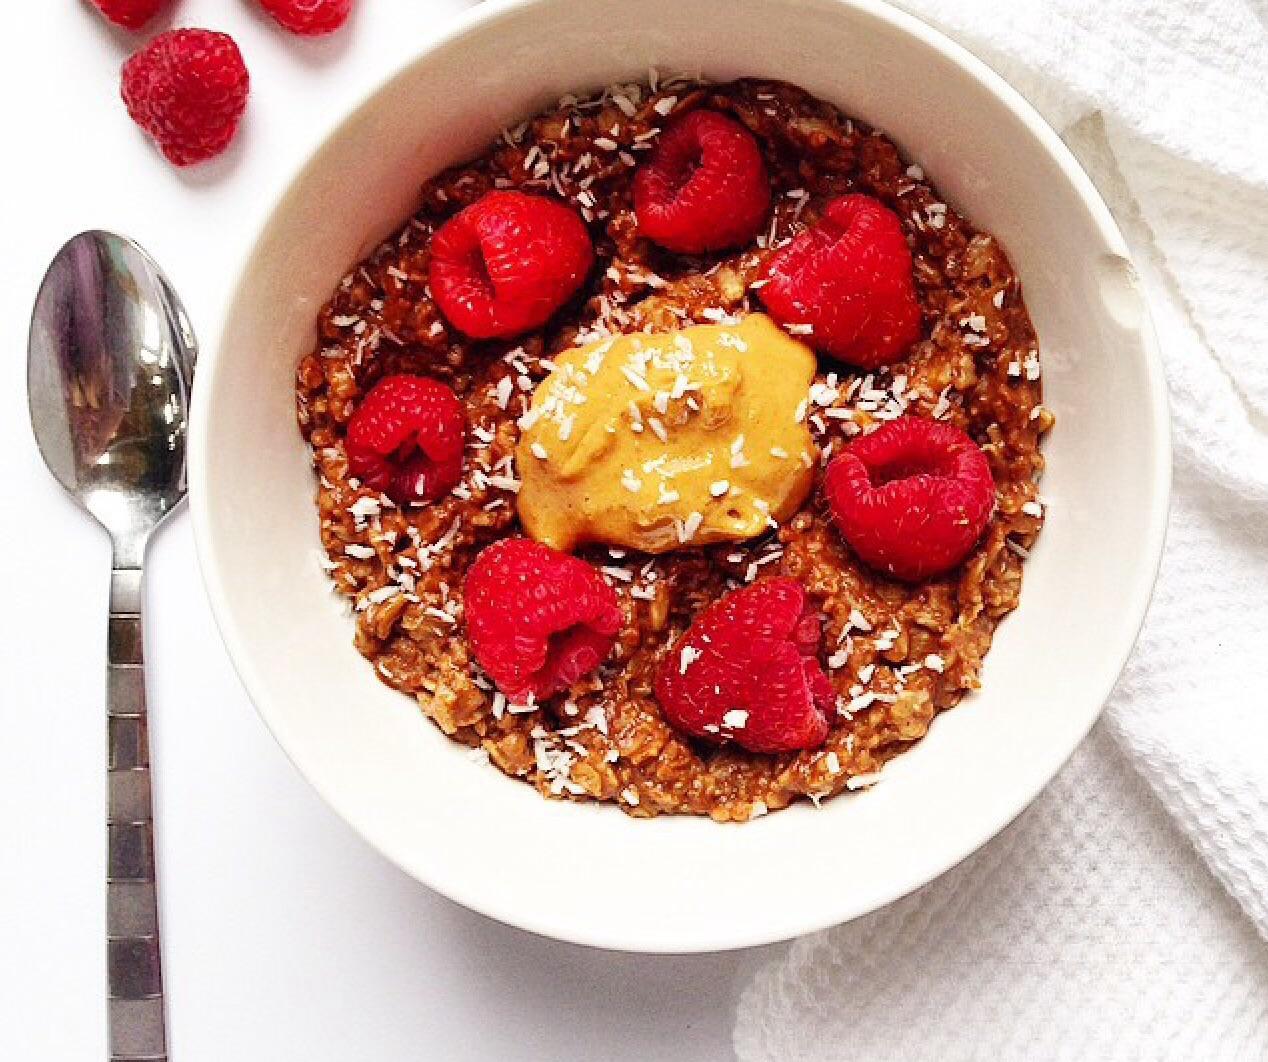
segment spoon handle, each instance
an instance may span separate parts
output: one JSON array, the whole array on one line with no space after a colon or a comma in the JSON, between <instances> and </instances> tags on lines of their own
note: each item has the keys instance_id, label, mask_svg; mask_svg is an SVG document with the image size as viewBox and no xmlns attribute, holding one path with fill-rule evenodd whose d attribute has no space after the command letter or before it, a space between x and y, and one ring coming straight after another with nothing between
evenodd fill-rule
<instances>
[{"instance_id":1,"label":"spoon handle","mask_svg":"<svg viewBox=\"0 0 1268 1062\"><path fill-rule=\"evenodd\" d=\"M161 970L142 630L143 573L140 568L115 568L111 576L107 680L108 745L108 794L107 915L109 1059L114 1062L166 1062L165 1011Z\"/></svg>"}]
</instances>

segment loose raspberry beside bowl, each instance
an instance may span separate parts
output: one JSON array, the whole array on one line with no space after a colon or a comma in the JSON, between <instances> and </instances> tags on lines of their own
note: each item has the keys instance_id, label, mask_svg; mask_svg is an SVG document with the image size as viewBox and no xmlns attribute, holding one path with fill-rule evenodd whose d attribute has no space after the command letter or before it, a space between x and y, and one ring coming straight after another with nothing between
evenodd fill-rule
<instances>
[{"instance_id":1,"label":"loose raspberry beside bowl","mask_svg":"<svg viewBox=\"0 0 1268 1062\"><path fill-rule=\"evenodd\" d=\"M262 8L284 29L301 36L317 36L330 33L338 29L347 21L353 6L353 0L260 0Z\"/></svg>"},{"instance_id":2,"label":"loose raspberry beside bowl","mask_svg":"<svg viewBox=\"0 0 1268 1062\"><path fill-rule=\"evenodd\" d=\"M169 162L182 167L204 161L221 153L233 139L248 98L250 78L237 44L226 34L198 29L181 29L163 33L130 58L123 67L121 93L131 117L153 139Z\"/></svg>"},{"instance_id":3,"label":"loose raspberry beside bowl","mask_svg":"<svg viewBox=\"0 0 1268 1062\"><path fill-rule=\"evenodd\" d=\"M170 0L91 0L92 4L110 21L126 29L137 30L141 28L162 9L170 4Z\"/></svg>"}]
</instances>

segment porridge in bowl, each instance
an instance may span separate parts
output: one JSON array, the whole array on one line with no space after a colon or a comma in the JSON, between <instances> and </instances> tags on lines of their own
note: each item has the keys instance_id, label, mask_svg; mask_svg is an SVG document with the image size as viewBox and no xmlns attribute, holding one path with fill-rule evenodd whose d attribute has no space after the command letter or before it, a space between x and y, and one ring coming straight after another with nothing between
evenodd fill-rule
<instances>
[{"instance_id":1,"label":"porridge in bowl","mask_svg":"<svg viewBox=\"0 0 1268 1062\"><path fill-rule=\"evenodd\" d=\"M1023 561L1043 522L1040 442L1053 420L1042 404L1037 341L1004 248L950 208L887 138L789 84L746 80L711 86L681 80L617 88L560 105L506 132L484 155L427 181L417 214L346 277L318 320L319 342L298 368L298 421L312 448L325 566L354 611L356 644L383 682L411 696L444 733L550 797L613 802L633 816L688 812L730 822L870 785L885 762L925 734L933 718L974 688L997 623L1018 604Z\"/></svg>"}]
</instances>

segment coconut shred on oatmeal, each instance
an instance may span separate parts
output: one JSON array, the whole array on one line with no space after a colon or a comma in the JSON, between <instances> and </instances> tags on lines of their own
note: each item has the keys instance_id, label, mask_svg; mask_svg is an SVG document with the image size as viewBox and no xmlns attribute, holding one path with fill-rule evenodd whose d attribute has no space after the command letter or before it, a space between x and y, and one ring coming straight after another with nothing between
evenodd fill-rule
<instances>
[{"instance_id":1,"label":"coconut shred on oatmeal","mask_svg":"<svg viewBox=\"0 0 1268 1062\"><path fill-rule=\"evenodd\" d=\"M484 155L427 181L416 216L345 278L319 318L319 344L298 366L298 422L313 451L325 569L355 609L355 644L385 683L412 696L444 733L551 797L612 801L632 816L688 812L730 822L872 785L885 762L925 734L933 717L974 688L997 623L1018 604L1023 561L1043 523L1040 441L1054 420L1042 404L1038 347L1015 274L1000 244L959 215L885 137L790 84L749 80L716 85L653 78L574 98L504 133Z\"/></svg>"}]
</instances>

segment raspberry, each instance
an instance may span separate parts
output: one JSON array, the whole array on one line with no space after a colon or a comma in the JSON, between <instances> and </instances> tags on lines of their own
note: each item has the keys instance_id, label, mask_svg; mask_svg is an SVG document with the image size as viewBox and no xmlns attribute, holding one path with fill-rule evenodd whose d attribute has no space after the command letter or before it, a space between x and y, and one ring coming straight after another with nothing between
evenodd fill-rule
<instances>
[{"instance_id":1,"label":"raspberry","mask_svg":"<svg viewBox=\"0 0 1268 1062\"><path fill-rule=\"evenodd\" d=\"M638 169L633 185L635 211L640 234L674 252L692 254L741 245L754 236L761 227L769 210L771 194L766 168L756 140L743 125L714 111L695 110L665 129L647 162Z\"/></svg>"},{"instance_id":2,"label":"raspberry","mask_svg":"<svg viewBox=\"0 0 1268 1062\"><path fill-rule=\"evenodd\" d=\"M348 20L354 0L260 0L262 6L269 15L285 29L298 35L313 36L327 34L339 28Z\"/></svg>"},{"instance_id":3,"label":"raspberry","mask_svg":"<svg viewBox=\"0 0 1268 1062\"><path fill-rule=\"evenodd\" d=\"M911 257L898 217L875 199L861 195L846 195L830 201L819 221L769 257L760 296L772 315L783 324L812 325L814 346L842 360L872 370L898 359L921 335L921 314L914 288Z\"/></svg>"},{"instance_id":4,"label":"raspberry","mask_svg":"<svg viewBox=\"0 0 1268 1062\"><path fill-rule=\"evenodd\" d=\"M434 379L404 374L384 377L368 393L349 421L346 442L350 471L370 487L388 495L399 504L423 500L429 502L445 495L461 480L465 433L465 418L462 405L451 389Z\"/></svg>"},{"instance_id":5,"label":"raspberry","mask_svg":"<svg viewBox=\"0 0 1268 1062\"><path fill-rule=\"evenodd\" d=\"M691 735L717 742L732 740L749 751L764 753L814 748L826 739L835 693L816 659L821 631L819 618L810 608L801 585L789 577L764 579L732 592L705 609L661 663L655 681L655 693L668 722Z\"/></svg>"},{"instance_id":6,"label":"raspberry","mask_svg":"<svg viewBox=\"0 0 1268 1062\"><path fill-rule=\"evenodd\" d=\"M249 76L237 44L226 34L197 29L181 29L162 33L125 63L122 74L122 97L133 120L156 141L165 158L179 167L204 161L221 153L233 138L248 98Z\"/></svg>"},{"instance_id":7,"label":"raspberry","mask_svg":"<svg viewBox=\"0 0 1268 1062\"><path fill-rule=\"evenodd\" d=\"M594 256L590 237L578 214L556 201L515 191L492 191L454 216L437 231L431 245L430 287L437 306L457 329L474 338L511 337L544 324L579 288L593 264Z\"/></svg>"},{"instance_id":8,"label":"raspberry","mask_svg":"<svg viewBox=\"0 0 1268 1062\"><path fill-rule=\"evenodd\" d=\"M539 700L565 690L601 665L613 647L624 618L615 592L590 565L528 538L512 538L496 542L478 555L467 576L463 592L468 635L476 659L505 695L517 699L531 695Z\"/></svg>"},{"instance_id":9,"label":"raspberry","mask_svg":"<svg viewBox=\"0 0 1268 1062\"><path fill-rule=\"evenodd\" d=\"M963 560L983 532L994 506L995 490L989 464L981 449L964 432L949 424L904 416L852 441L829 466L825 478L825 490L833 517L844 538L865 563L898 579L916 581L949 571Z\"/></svg>"},{"instance_id":10,"label":"raspberry","mask_svg":"<svg viewBox=\"0 0 1268 1062\"><path fill-rule=\"evenodd\" d=\"M136 30L142 27L164 7L168 4L169 0L91 0L94 6L110 21L127 29Z\"/></svg>"}]
</instances>

